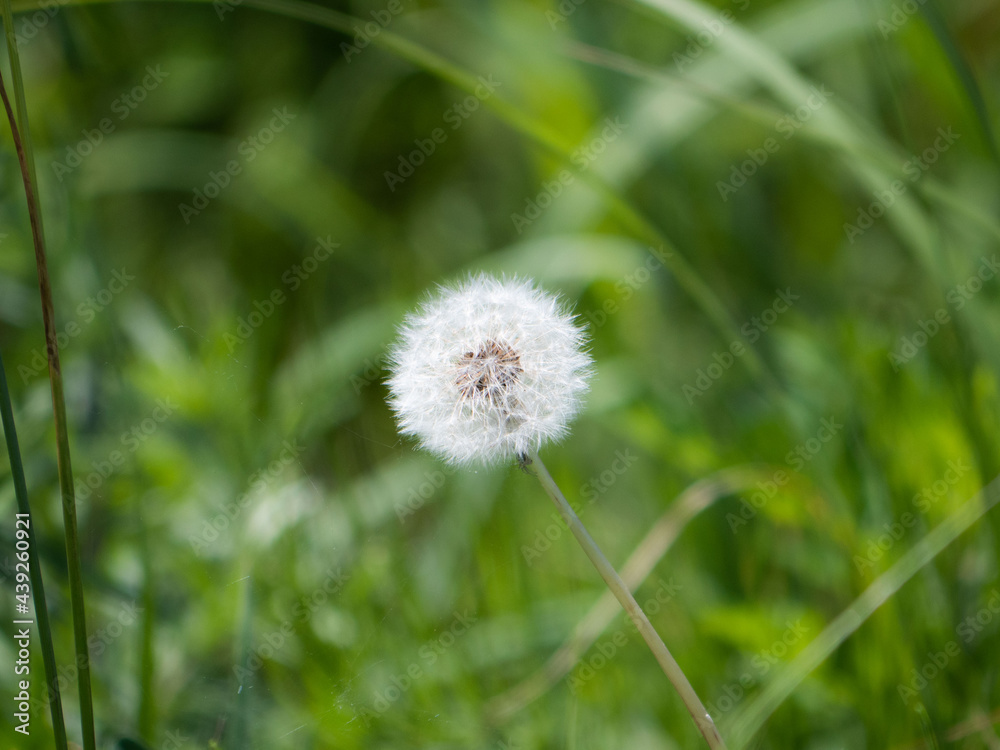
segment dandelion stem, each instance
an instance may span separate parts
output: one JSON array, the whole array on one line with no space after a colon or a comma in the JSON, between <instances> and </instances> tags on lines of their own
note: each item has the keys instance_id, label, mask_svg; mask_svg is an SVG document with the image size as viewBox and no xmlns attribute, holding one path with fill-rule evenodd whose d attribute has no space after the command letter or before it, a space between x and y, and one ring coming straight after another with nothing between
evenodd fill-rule
<instances>
[{"instance_id":1,"label":"dandelion stem","mask_svg":"<svg viewBox=\"0 0 1000 750\"><path fill-rule=\"evenodd\" d=\"M590 535L547 470L536 451L529 456L539 481L556 506L562 518L602 577L610 590L614 594L633 621L666 675L677 691L697 726L711 748L725 750L725 745L713 721L682 670L658 634L624 582Z\"/></svg>"}]
</instances>

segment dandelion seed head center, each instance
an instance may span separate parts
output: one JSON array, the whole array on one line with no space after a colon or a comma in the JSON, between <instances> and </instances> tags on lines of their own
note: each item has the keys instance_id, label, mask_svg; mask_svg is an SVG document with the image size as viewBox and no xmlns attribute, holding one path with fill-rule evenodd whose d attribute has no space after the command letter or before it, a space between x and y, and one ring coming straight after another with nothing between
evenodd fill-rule
<instances>
[{"instance_id":1,"label":"dandelion seed head center","mask_svg":"<svg viewBox=\"0 0 1000 750\"><path fill-rule=\"evenodd\" d=\"M506 343L489 338L473 350L467 351L460 356L457 363L458 369L456 383L464 399L484 400L494 404L505 403L511 391L517 384L523 371L519 353Z\"/></svg>"}]
</instances>

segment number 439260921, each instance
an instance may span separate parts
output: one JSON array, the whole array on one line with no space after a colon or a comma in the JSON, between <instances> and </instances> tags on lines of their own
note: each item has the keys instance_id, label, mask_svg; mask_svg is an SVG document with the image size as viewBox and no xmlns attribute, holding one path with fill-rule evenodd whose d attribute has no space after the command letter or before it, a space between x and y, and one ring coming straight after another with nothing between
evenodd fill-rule
<instances>
[{"instance_id":1,"label":"number 439260921","mask_svg":"<svg viewBox=\"0 0 1000 750\"><path fill-rule=\"evenodd\" d=\"M30 521L27 513L17 513L15 524L16 550L17 562L15 566L15 599L25 608L18 607L19 611L26 611L30 594L29 575L29 537Z\"/></svg>"}]
</instances>

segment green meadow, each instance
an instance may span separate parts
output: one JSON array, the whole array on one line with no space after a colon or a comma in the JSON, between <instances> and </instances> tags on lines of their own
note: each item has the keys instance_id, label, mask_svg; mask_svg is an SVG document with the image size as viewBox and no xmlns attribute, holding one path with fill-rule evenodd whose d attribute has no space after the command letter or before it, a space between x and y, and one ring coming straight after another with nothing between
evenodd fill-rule
<instances>
[{"instance_id":1,"label":"green meadow","mask_svg":"<svg viewBox=\"0 0 1000 750\"><path fill-rule=\"evenodd\" d=\"M5 449L0 452L0 749L654 750L708 747L671 684L526 465L454 467L400 434L388 401L389 351L405 316L439 287L479 273L532 279L575 313L594 363L589 390L567 436L540 449L554 479L646 613L733 750L1000 749L1000 337L1000 2L925 0L167 0L0 0L5 36L0 68L9 109L0 126L0 348Z\"/></svg>"}]
</instances>

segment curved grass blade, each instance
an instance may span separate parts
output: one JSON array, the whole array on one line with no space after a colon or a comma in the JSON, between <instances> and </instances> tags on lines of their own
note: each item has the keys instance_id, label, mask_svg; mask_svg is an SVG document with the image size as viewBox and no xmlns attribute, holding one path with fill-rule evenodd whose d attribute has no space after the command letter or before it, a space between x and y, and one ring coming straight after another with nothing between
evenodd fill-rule
<instances>
[{"instance_id":1,"label":"curved grass blade","mask_svg":"<svg viewBox=\"0 0 1000 750\"><path fill-rule=\"evenodd\" d=\"M494 94L483 103L515 130L526 136L558 158L601 195L614 216L641 240L665 248L669 259L667 264L677 280L727 341L738 337L738 329L721 301L661 231L632 206L617 190L591 171L580 171L572 163L572 152L576 146L502 97ZM477 79L448 60L418 44L389 31L383 31L373 41L442 79L469 93L474 93L479 83ZM352 33L356 18L298 0L244 0L247 6L306 21L345 33ZM776 381L756 352L747 349L746 363L751 372L772 392L778 389Z\"/></svg>"},{"instance_id":2,"label":"curved grass blade","mask_svg":"<svg viewBox=\"0 0 1000 750\"><path fill-rule=\"evenodd\" d=\"M770 125L786 113L771 106L740 100L729 94L711 89L691 78L670 75L661 69L639 61L626 55L583 43L567 44L567 54L583 62L638 79L660 84L669 84L700 100L709 102L741 116L755 124ZM905 150L889 142L878 146L846 139L842 133L818 130L810 123L805 123L798 132L797 137L818 147L835 150L848 159L863 160L881 167L889 177L902 179L907 176L900 166L910 156ZM1000 223L994 217L970 204L967 198L930 174L926 174L914 188L929 200L970 221L995 239L1000 240Z\"/></svg>"},{"instance_id":3,"label":"curved grass blade","mask_svg":"<svg viewBox=\"0 0 1000 750\"><path fill-rule=\"evenodd\" d=\"M592 171L581 171L572 163L572 153L576 145L500 96L495 94L482 102L510 126L555 156L601 196L613 216L639 239L664 249L668 258L667 265L680 285L705 314L725 341L739 338L739 331L726 308L718 297L668 238L613 187ZM419 44L384 29L372 41L441 79L469 93L474 93L479 83L475 76L460 68L452 62ZM360 20L355 17L299 0L244 0L244 6L307 22L350 35ZM777 381L755 350L748 349L741 359L751 373L770 393L781 394ZM73 0L78 4L128 0ZM182 2L206 3L212 0L178 0Z\"/></svg>"},{"instance_id":4,"label":"curved grass blade","mask_svg":"<svg viewBox=\"0 0 1000 750\"><path fill-rule=\"evenodd\" d=\"M732 22L716 42L722 52L752 72L760 83L786 105L796 108L812 94L811 83L778 53L765 46L750 32ZM897 231L913 249L917 257L935 279L939 279L940 266L926 218L915 203L905 195L900 197L891 216ZM715 9L697 0L630 0L640 8L650 8L660 12L665 19L681 26L686 30L696 32L717 22ZM856 152L867 140L880 149L883 144L871 133L862 133L840 110L834 102L828 102L814 114L814 126L817 131L850 144ZM862 184L873 191L882 188L886 182L884 171L860 158L853 158L847 163Z\"/></svg>"},{"instance_id":5,"label":"curved grass blade","mask_svg":"<svg viewBox=\"0 0 1000 750\"><path fill-rule=\"evenodd\" d=\"M1000 477L997 477L901 556L891 567L868 586L865 591L765 686L761 693L734 716L729 733L733 747L743 748L798 685L845 641L883 604L917 573L1000 501Z\"/></svg>"},{"instance_id":6,"label":"curved grass blade","mask_svg":"<svg viewBox=\"0 0 1000 750\"><path fill-rule=\"evenodd\" d=\"M832 105L827 105L833 112L831 126L824 132L815 132L816 138L840 143L862 184L875 190L898 175L898 159L881 144L865 147L865 142ZM732 50L786 101L797 102L809 94L809 84L777 54L762 51L749 34L730 27L727 37L739 33ZM373 42L466 91L472 92L477 83L474 77L433 52L385 29ZM620 221L640 238L672 250L672 244L622 197L617 190L593 171L578 174L579 179L597 192ZM573 145L501 97L493 96L483 103L515 129L568 163ZM245 6L311 23L344 33L353 33L354 17L298 0L245 0ZM671 269L682 286L702 309L725 338L733 339L735 329L724 306L679 253L673 253ZM923 217L904 195L898 202L898 219L892 222L925 266L934 272L936 251L926 240L931 234ZM649 7L695 30L707 19L713 19L708 10L695 3L670 0L631 0L636 4ZM1000 236L1000 228L990 216L974 209L939 185L932 185L928 177L927 192L996 236ZM751 372L773 393L781 393L776 381L754 350L742 358ZM876 154L876 163L897 165L887 181L883 170L871 167L871 151ZM35 0L21 0L15 4L20 11L41 6ZM80 5L135 0L68 0L71 4ZM211 0L177 0L181 2L205 3Z\"/></svg>"},{"instance_id":7,"label":"curved grass blade","mask_svg":"<svg viewBox=\"0 0 1000 750\"><path fill-rule=\"evenodd\" d=\"M879 165L887 158L895 160L895 150L885 143L883 137L868 128L863 128L834 102L829 102L816 112L811 126L814 132L842 143L847 166L866 190L876 191L884 188L897 177L898 168L888 171ZM811 94L811 82L779 53L765 45L752 33L736 23L731 23L716 43L721 52L748 70L781 101L790 106L797 106ZM912 197L904 194L898 198L891 212L887 212L887 220L923 267L926 274L943 291L952 285L940 243L936 242L930 219ZM628 0L640 10L652 9L659 12L665 20L677 24L688 31L696 32L717 22L717 10L698 0ZM874 163L863 155L869 151L881 152L883 156Z\"/></svg>"},{"instance_id":8,"label":"curved grass blade","mask_svg":"<svg viewBox=\"0 0 1000 750\"><path fill-rule=\"evenodd\" d=\"M41 224L41 213L32 179L27 155L3 80L0 74L0 92L11 129L23 181L34 245L42 306L42 314L45 331L57 446L57 462L63 512L65 541L73 617L74 639L79 680L79 696L84 750L97 750L90 676L90 668L75 500L62 376L59 360L54 310ZM22 111L22 119L27 124L27 113ZM5 5L9 5L9 0L3 0Z\"/></svg>"},{"instance_id":9,"label":"curved grass blade","mask_svg":"<svg viewBox=\"0 0 1000 750\"><path fill-rule=\"evenodd\" d=\"M68 750L67 737L61 699L51 628L45 595L40 561L19 447L8 386L2 360L0 355L0 410L19 514L28 516L29 569L35 613L40 635L44 669L56 750Z\"/></svg>"},{"instance_id":10,"label":"curved grass blade","mask_svg":"<svg viewBox=\"0 0 1000 750\"><path fill-rule=\"evenodd\" d=\"M633 593L649 575L693 518L721 498L754 487L753 483L769 476L766 472L749 467L740 466L722 470L689 486L669 506L638 545L621 569L621 578ZM613 594L605 590L587 613L577 624L561 646L540 669L518 684L492 699L485 711L496 721L505 721L558 684L572 669L621 609Z\"/></svg>"},{"instance_id":11,"label":"curved grass blade","mask_svg":"<svg viewBox=\"0 0 1000 750\"><path fill-rule=\"evenodd\" d=\"M572 46L571 54L589 63L681 90L689 98L672 100L669 113L658 122L636 121L636 127L658 134L656 142L665 136L673 146L692 133L708 118L702 103L706 101L725 106L755 122L764 111L756 105L734 104L733 92L739 89L750 76L761 81L764 75L762 67L753 65L745 44L740 48L741 65L719 64L723 56L719 54L702 57L681 79L621 55L577 44ZM782 5L780 11L762 12L763 23L756 30L756 35L766 54L777 58L806 55L799 40L803 37L802 29L808 29L821 45L847 44L871 25L849 20L857 11L853 3L836 0L804 1ZM841 120L842 127L816 126L827 116L817 112L819 117L801 128L799 137L823 147L831 147L842 154L845 162L855 173L861 186L869 189L882 188L894 179L905 178L901 164L912 156L912 151L892 142L854 117L853 122ZM954 192L928 172L915 187L915 191L976 225L994 238L1000 238L1000 223L987 211L976 208L968 198ZM612 167L612 182L623 182L634 175L636 168L650 158L654 144L646 134L645 141L633 146L635 153ZM894 221L897 230L909 244L919 239L917 232L905 235L905 221ZM729 94L721 94L703 84L717 80L724 81ZM590 205L578 202L573 208L577 215L588 216ZM859 166L873 165L880 169L867 178ZM717 44L726 45L734 27L729 26ZM640 115L650 110L641 100L632 115ZM822 110L837 111L836 104L826 103ZM710 14L701 16L703 22L715 18ZM688 25L687 30L699 30L705 27ZM786 64L785 68L793 75L797 75L792 67ZM684 16L689 22L696 18L689 13ZM742 31L751 45L754 38ZM701 108L697 115L691 110Z\"/></svg>"},{"instance_id":12,"label":"curved grass blade","mask_svg":"<svg viewBox=\"0 0 1000 750\"><path fill-rule=\"evenodd\" d=\"M732 22L719 37L717 43L723 53L754 73L759 82L783 102L795 107L812 93L811 82L778 52L765 45L753 33ZM914 197L904 193L897 198L892 211L886 211L886 220L922 267L922 271L943 297L954 282L950 259L947 255L942 235L933 216L928 214ZM850 117L834 102L828 102L814 114L815 128L854 146L859 153L866 145L879 150L888 150L883 137ZM718 22L717 11L700 0L629 0L641 9L656 9L668 20L694 32ZM962 415L974 443L982 475L993 476L996 463L997 441L984 433L965 410ZM873 192L885 189L893 179L883 168L855 156L844 161L861 186ZM961 327L956 326L955 335L961 346L974 347ZM978 359L988 356L989 349L977 345L974 350ZM967 310L959 313L971 326L975 324Z\"/></svg>"}]
</instances>

